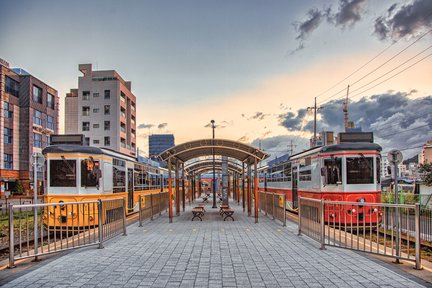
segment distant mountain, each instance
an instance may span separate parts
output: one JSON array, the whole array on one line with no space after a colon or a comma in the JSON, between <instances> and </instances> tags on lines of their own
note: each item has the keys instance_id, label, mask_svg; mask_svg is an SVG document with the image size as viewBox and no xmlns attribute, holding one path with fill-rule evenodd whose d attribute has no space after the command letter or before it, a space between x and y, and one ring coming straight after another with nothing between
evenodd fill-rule
<instances>
[{"instance_id":1,"label":"distant mountain","mask_svg":"<svg viewBox=\"0 0 432 288\"><path fill-rule=\"evenodd\" d=\"M419 163L418 158L419 158L418 155L416 155L403 161L403 164L407 165L411 163L415 163L417 164Z\"/></svg>"}]
</instances>

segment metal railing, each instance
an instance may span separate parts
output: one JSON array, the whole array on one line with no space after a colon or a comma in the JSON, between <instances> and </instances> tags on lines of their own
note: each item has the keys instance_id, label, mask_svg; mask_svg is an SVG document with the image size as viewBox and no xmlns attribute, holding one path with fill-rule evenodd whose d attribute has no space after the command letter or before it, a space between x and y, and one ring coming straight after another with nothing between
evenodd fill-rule
<instances>
[{"instance_id":1,"label":"metal railing","mask_svg":"<svg viewBox=\"0 0 432 288\"><path fill-rule=\"evenodd\" d=\"M156 193L144 195L139 195L139 227L142 227L142 222L147 219L153 220L154 216L159 215L159 216L168 208L169 202L169 192L159 192L161 193Z\"/></svg>"},{"instance_id":2,"label":"metal railing","mask_svg":"<svg viewBox=\"0 0 432 288\"><path fill-rule=\"evenodd\" d=\"M328 201L305 198L299 198L299 235L304 234L321 243L321 249L325 249L325 246L332 246L386 256L395 257L396 261L403 260L415 261L415 269L421 269L420 241L420 204L411 205L333 201Z\"/></svg>"},{"instance_id":3,"label":"metal railing","mask_svg":"<svg viewBox=\"0 0 432 288\"><path fill-rule=\"evenodd\" d=\"M286 213L285 209L286 195L284 194L280 194L260 191L258 193L258 207L261 212L265 213L265 215L270 217L273 219L277 219L282 222L283 226L286 226Z\"/></svg>"},{"instance_id":4,"label":"metal railing","mask_svg":"<svg viewBox=\"0 0 432 288\"><path fill-rule=\"evenodd\" d=\"M115 199L92 201L57 203L43 204L9 205L9 267L15 267L15 261L27 258L33 258L37 259L40 256L87 246L98 245L99 248L103 248L103 242L117 235L122 233L126 236L126 198L119 199Z\"/></svg>"}]
</instances>

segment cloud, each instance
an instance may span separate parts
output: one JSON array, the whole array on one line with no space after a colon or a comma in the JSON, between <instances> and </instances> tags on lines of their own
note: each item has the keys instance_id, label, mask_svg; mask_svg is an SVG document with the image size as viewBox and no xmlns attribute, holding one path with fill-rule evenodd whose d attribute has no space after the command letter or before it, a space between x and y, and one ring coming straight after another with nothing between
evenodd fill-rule
<instances>
[{"instance_id":1,"label":"cloud","mask_svg":"<svg viewBox=\"0 0 432 288\"><path fill-rule=\"evenodd\" d=\"M273 159L280 156L291 152L291 142L293 145L293 154L303 151L309 148L309 139L302 137L287 135L280 135L276 136L263 139L259 138L252 141L251 145L255 147L261 147L262 150L270 155L269 159Z\"/></svg>"},{"instance_id":2,"label":"cloud","mask_svg":"<svg viewBox=\"0 0 432 288\"><path fill-rule=\"evenodd\" d=\"M323 16L323 12L317 9L312 9L308 11L308 19L302 22L298 22L294 23L295 28L299 34L297 35L296 40L305 40L312 32L318 28L322 21Z\"/></svg>"},{"instance_id":3,"label":"cloud","mask_svg":"<svg viewBox=\"0 0 432 288\"><path fill-rule=\"evenodd\" d=\"M269 114L265 114L262 112L256 112L256 113L248 118L248 120L255 119L261 121L259 120L264 120L268 115L269 117Z\"/></svg>"},{"instance_id":4,"label":"cloud","mask_svg":"<svg viewBox=\"0 0 432 288\"><path fill-rule=\"evenodd\" d=\"M357 22L361 20L361 17L364 12L364 7L367 1L365 0L351 0L353 1L345 0L341 0L339 4L339 9L336 14L331 17L335 21L335 25L346 26L352 26Z\"/></svg>"},{"instance_id":5,"label":"cloud","mask_svg":"<svg viewBox=\"0 0 432 288\"><path fill-rule=\"evenodd\" d=\"M291 50L290 55L305 48L304 42L314 31L316 31L326 18L326 22L336 27L340 27L345 28L346 26L353 27L356 22L360 21L365 10L365 6L368 0L340 0L338 9L336 12L332 12L332 8L314 9L310 9L307 14L307 19L302 21L294 22L294 28L298 34L295 39L299 41L299 46L292 51Z\"/></svg>"},{"instance_id":6,"label":"cloud","mask_svg":"<svg viewBox=\"0 0 432 288\"><path fill-rule=\"evenodd\" d=\"M408 96L417 90L414 89L407 93L400 92L375 95L369 98L363 98L357 101L353 101L349 103L349 120L354 122L356 127L361 127L363 131L373 131L376 143L382 145L385 151L392 149L399 149L418 146L426 142L430 137L430 131L432 127L432 96L422 98L410 99ZM318 110L320 118L317 123L317 131L330 131L339 132L344 130L344 118L342 110L342 106L344 99L331 101L325 104L323 109ZM281 120L280 124L285 127L290 131L295 131L302 130L313 131L313 121L306 120L306 112L302 109L296 113L288 112ZM407 154L411 154L415 152L412 151Z\"/></svg>"},{"instance_id":7,"label":"cloud","mask_svg":"<svg viewBox=\"0 0 432 288\"><path fill-rule=\"evenodd\" d=\"M404 5L397 9L397 5L393 5L388 8L386 15L376 18L374 33L380 40L389 40L387 39L397 40L406 37L415 36L432 28L432 1L428 0L417 0L409 4Z\"/></svg>"},{"instance_id":8,"label":"cloud","mask_svg":"<svg viewBox=\"0 0 432 288\"><path fill-rule=\"evenodd\" d=\"M154 124L147 124L141 123L143 124L139 124L137 128L138 129L140 129L151 128L155 126Z\"/></svg>"},{"instance_id":9,"label":"cloud","mask_svg":"<svg viewBox=\"0 0 432 288\"><path fill-rule=\"evenodd\" d=\"M158 129L162 129L166 128L168 124L166 122L164 123L158 124L157 128L158 126Z\"/></svg>"}]
</instances>

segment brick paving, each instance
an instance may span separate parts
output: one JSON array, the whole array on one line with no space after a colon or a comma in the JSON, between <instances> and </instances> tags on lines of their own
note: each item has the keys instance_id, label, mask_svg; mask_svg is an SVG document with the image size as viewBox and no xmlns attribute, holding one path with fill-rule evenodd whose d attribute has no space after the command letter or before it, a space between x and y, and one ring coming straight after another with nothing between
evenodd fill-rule
<instances>
[{"instance_id":1,"label":"brick paving","mask_svg":"<svg viewBox=\"0 0 432 288\"><path fill-rule=\"evenodd\" d=\"M185 287L387 287L424 287L406 276L384 266L358 253L343 249L330 247L323 251L318 249L320 245L305 236L297 236L297 225L289 221L284 228L278 222L261 215L259 224L254 224L254 218L246 216L238 205L233 205L236 211L234 215L235 221L223 221L217 209L212 209L209 203L202 221L190 221L192 214L189 207L180 217L174 217L174 224L169 224L166 215L144 223L143 227L138 227L137 223L128 226L128 236L119 236L105 243L105 249L83 248L67 254L7 283L3 287Z\"/></svg>"}]
</instances>

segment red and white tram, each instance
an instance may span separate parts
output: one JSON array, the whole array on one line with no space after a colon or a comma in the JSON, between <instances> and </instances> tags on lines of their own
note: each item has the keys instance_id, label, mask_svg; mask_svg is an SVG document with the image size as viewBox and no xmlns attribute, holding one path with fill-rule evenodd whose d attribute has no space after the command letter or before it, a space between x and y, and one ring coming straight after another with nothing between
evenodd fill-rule
<instances>
[{"instance_id":1,"label":"red and white tram","mask_svg":"<svg viewBox=\"0 0 432 288\"><path fill-rule=\"evenodd\" d=\"M292 211L298 211L298 198L302 197L327 200L366 203L379 203L381 193L380 176L381 146L374 143L355 142L357 143L346 143L317 147L291 156L285 161L261 169L260 176L259 190L263 191L286 194L286 209ZM347 206L339 208L332 212L326 209L325 221L343 223L348 221L371 222L376 222L379 214L371 212L370 206L365 206L355 210Z\"/></svg>"}]
</instances>

